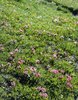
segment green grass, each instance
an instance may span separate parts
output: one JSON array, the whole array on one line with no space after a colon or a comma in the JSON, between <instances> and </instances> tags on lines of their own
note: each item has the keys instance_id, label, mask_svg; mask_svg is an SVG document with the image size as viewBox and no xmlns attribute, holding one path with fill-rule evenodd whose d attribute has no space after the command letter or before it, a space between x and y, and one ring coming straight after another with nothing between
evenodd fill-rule
<instances>
[{"instance_id":1,"label":"green grass","mask_svg":"<svg viewBox=\"0 0 78 100\"><path fill-rule=\"evenodd\" d=\"M75 9L78 9L78 0L53 0L59 3L68 7L71 7Z\"/></svg>"},{"instance_id":2,"label":"green grass","mask_svg":"<svg viewBox=\"0 0 78 100\"><path fill-rule=\"evenodd\" d=\"M78 19L77 17L72 15L70 12L64 13L63 11L59 11L57 10L57 6L53 3L49 3L45 1L37 0L22 0L18 2L15 0L0 0L0 74L0 86L1 84L0 91L0 96L1 94L0 100L56 100L74 100L74 96L77 92L78 86L78 82L77 79L78 75L77 71L74 70L78 68ZM64 75L64 79L60 82L58 78L61 74L53 76L51 74L48 70L52 70L53 69L63 70L65 71ZM39 92L34 88L41 86L46 88L47 90L48 98L43 98L39 96ZM66 85L66 74L71 75L72 77L72 81L73 89L67 88ZM32 74L30 70L30 66L34 66L41 75L41 78L37 78ZM66 2L61 0L60 3L64 3L62 4L65 5L70 6L71 0ZM24 61L23 63L19 65L18 63L19 59L25 60ZM77 8L77 2L76 0L74 4L72 3L73 7ZM29 70L28 71L27 77L23 74L25 70ZM15 87L14 85L13 87L11 82L15 82ZM10 53L10 51L14 53L12 56ZM15 53L15 49L19 50ZM47 66L50 67L47 71ZM20 67L22 68L18 68L18 64ZM76 92L74 95L72 92ZM59 2L59 0L56 1ZM56 57L53 56L55 55Z\"/></svg>"}]
</instances>

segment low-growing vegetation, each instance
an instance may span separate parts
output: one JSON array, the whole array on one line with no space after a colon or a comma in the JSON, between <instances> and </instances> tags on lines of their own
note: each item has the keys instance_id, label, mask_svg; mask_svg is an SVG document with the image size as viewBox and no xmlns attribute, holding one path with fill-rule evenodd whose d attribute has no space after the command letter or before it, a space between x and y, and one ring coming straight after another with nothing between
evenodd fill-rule
<instances>
[{"instance_id":1,"label":"low-growing vegetation","mask_svg":"<svg viewBox=\"0 0 78 100\"><path fill-rule=\"evenodd\" d=\"M70 11L62 6L60 10L58 10L59 6L55 3L58 2L60 3L58 4L62 4L70 8L70 4L71 0L69 0L70 2L69 3L64 0L58 1L60 0L6 0L0 0L0 100L76 100L78 96L78 15L74 16ZM78 1L75 0L73 5L73 9L77 9L76 5L78 4Z\"/></svg>"}]
</instances>

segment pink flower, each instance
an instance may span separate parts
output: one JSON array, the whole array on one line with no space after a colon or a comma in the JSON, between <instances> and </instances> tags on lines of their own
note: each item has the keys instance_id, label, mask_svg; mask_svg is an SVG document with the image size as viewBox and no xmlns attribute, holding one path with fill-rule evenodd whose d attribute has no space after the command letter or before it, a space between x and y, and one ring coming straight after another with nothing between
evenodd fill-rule
<instances>
[{"instance_id":1,"label":"pink flower","mask_svg":"<svg viewBox=\"0 0 78 100\"><path fill-rule=\"evenodd\" d=\"M41 89L41 86L40 86L36 88L37 90L41 91L42 87Z\"/></svg>"},{"instance_id":2,"label":"pink flower","mask_svg":"<svg viewBox=\"0 0 78 100\"><path fill-rule=\"evenodd\" d=\"M55 74L58 74L60 72L58 70L54 69L53 70L49 71Z\"/></svg>"},{"instance_id":3,"label":"pink flower","mask_svg":"<svg viewBox=\"0 0 78 100\"><path fill-rule=\"evenodd\" d=\"M45 91L46 93L46 88L40 86L36 88L38 89L36 90L40 90L39 91L44 93Z\"/></svg>"},{"instance_id":4,"label":"pink flower","mask_svg":"<svg viewBox=\"0 0 78 100\"><path fill-rule=\"evenodd\" d=\"M14 52L11 52L8 54L13 55L14 55Z\"/></svg>"},{"instance_id":5,"label":"pink flower","mask_svg":"<svg viewBox=\"0 0 78 100\"><path fill-rule=\"evenodd\" d=\"M46 93L40 93L39 95L42 97L47 98L48 96L48 94Z\"/></svg>"},{"instance_id":6,"label":"pink flower","mask_svg":"<svg viewBox=\"0 0 78 100\"><path fill-rule=\"evenodd\" d=\"M19 58L18 63L20 65L24 63L24 60L20 59Z\"/></svg>"},{"instance_id":7,"label":"pink flower","mask_svg":"<svg viewBox=\"0 0 78 100\"><path fill-rule=\"evenodd\" d=\"M71 81L72 79L72 77L68 75L67 76L67 81Z\"/></svg>"},{"instance_id":8,"label":"pink flower","mask_svg":"<svg viewBox=\"0 0 78 100\"><path fill-rule=\"evenodd\" d=\"M72 88L72 84L69 82L66 83L69 88Z\"/></svg>"},{"instance_id":9,"label":"pink flower","mask_svg":"<svg viewBox=\"0 0 78 100\"><path fill-rule=\"evenodd\" d=\"M30 67L30 71L35 72L36 72L36 68L32 66Z\"/></svg>"},{"instance_id":10,"label":"pink flower","mask_svg":"<svg viewBox=\"0 0 78 100\"><path fill-rule=\"evenodd\" d=\"M42 92L46 92L46 89L42 87L41 90Z\"/></svg>"},{"instance_id":11,"label":"pink flower","mask_svg":"<svg viewBox=\"0 0 78 100\"><path fill-rule=\"evenodd\" d=\"M53 57L56 58L57 58L57 54L53 54Z\"/></svg>"},{"instance_id":12,"label":"pink flower","mask_svg":"<svg viewBox=\"0 0 78 100\"><path fill-rule=\"evenodd\" d=\"M14 49L16 50L10 52L10 54L9 52L10 56L15 56L16 52L18 52L18 49Z\"/></svg>"},{"instance_id":13,"label":"pink flower","mask_svg":"<svg viewBox=\"0 0 78 100\"><path fill-rule=\"evenodd\" d=\"M42 77L41 76L41 74L40 73L36 73L34 74L36 78Z\"/></svg>"}]
</instances>

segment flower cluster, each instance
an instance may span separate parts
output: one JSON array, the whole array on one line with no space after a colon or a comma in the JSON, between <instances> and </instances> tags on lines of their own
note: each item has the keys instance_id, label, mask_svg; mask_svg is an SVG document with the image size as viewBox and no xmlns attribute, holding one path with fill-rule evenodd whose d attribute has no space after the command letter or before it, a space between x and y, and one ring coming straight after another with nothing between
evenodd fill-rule
<instances>
[{"instance_id":1,"label":"flower cluster","mask_svg":"<svg viewBox=\"0 0 78 100\"><path fill-rule=\"evenodd\" d=\"M15 55L18 51L18 49L14 49L16 50L9 52L9 56L10 55L7 60L9 62L14 61Z\"/></svg>"},{"instance_id":2,"label":"flower cluster","mask_svg":"<svg viewBox=\"0 0 78 100\"><path fill-rule=\"evenodd\" d=\"M42 97L47 98L48 96L48 94L46 93L40 93L39 95Z\"/></svg>"},{"instance_id":3,"label":"flower cluster","mask_svg":"<svg viewBox=\"0 0 78 100\"><path fill-rule=\"evenodd\" d=\"M58 74L59 72L59 70L54 69L52 70L49 71L55 74Z\"/></svg>"},{"instance_id":4,"label":"flower cluster","mask_svg":"<svg viewBox=\"0 0 78 100\"><path fill-rule=\"evenodd\" d=\"M36 72L37 69L35 67L31 66L30 69L31 72Z\"/></svg>"},{"instance_id":5,"label":"flower cluster","mask_svg":"<svg viewBox=\"0 0 78 100\"><path fill-rule=\"evenodd\" d=\"M41 77L41 74L39 72L35 72L37 73L34 73L35 77L37 78Z\"/></svg>"},{"instance_id":6,"label":"flower cluster","mask_svg":"<svg viewBox=\"0 0 78 100\"><path fill-rule=\"evenodd\" d=\"M36 60L36 64L40 64L40 60Z\"/></svg>"},{"instance_id":7,"label":"flower cluster","mask_svg":"<svg viewBox=\"0 0 78 100\"><path fill-rule=\"evenodd\" d=\"M36 88L40 93L38 94L42 97L47 98L48 96L48 94L46 92L46 88L40 86Z\"/></svg>"},{"instance_id":8,"label":"flower cluster","mask_svg":"<svg viewBox=\"0 0 78 100\"><path fill-rule=\"evenodd\" d=\"M15 50L10 52L10 54L9 52L10 56L15 56L15 55L19 50L16 48Z\"/></svg>"},{"instance_id":9,"label":"flower cluster","mask_svg":"<svg viewBox=\"0 0 78 100\"><path fill-rule=\"evenodd\" d=\"M65 79L67 87L69 88L73 88L71 81L72 81L72 77L69 75L64 73L66 72L63 70L51 69L48 71L54 74L59 74L60 76L59 75L58 79L62 79L65 78L66 80Z\"/></svg>"},{"instance_id":10,"label":"flower cluster","mask_svg":"<svg viewBox=\"0 0 78 100\"><path fill-rule=\"evenodd\" d=\"M36 88L38 91L42 92L46 92L46 88L40 86Z\"/></svg>"},{"instance_id":11,"label":"flower cluster","mask_svg":"<svg viewBox=\"0 0 78 100\"><path fill-rule=\"evenodd\" d=\"M30 70L36 78L42 77L41 76L41 75L38 71L37 73L37 69L34 67L32 66L31 65Z\"/></svg>"},{"instance_id":12,"label":"flower cluster","mask_svg":"<svg viewBox=\"0 0 78 100\"><path fill-rule=\"evenodd\" d=\"M71 85L72 77L69 75L65 75L67 76L67 80L66 84L69 88L73 88L72 83Z\"/></svg>"},{"instance_id":13,"label":"flower cluster","mask_svg":"<svg viewBox=\"0 0 78 100\"><path fill-rule=\"evenodd\" d=\"M25 61L21 59L18 60L18 65L20 65L24 63Z\"/></svg>"},{"instance_id":14,"label":"flower cluster","mask_svg":"<svg viewBox=\"0 0 78 100\"><path fill-rule=\"evenodd\" d=\"M73 78L69 75L65 75L67 76L67 81L71 81L72 79Z\"/></svg>"}]
</instances>

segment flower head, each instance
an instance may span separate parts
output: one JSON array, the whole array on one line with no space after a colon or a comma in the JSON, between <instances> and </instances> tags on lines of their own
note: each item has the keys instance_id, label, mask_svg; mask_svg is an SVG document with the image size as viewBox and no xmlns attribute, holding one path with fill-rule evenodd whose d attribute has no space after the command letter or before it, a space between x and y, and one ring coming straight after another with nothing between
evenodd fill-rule
<instances>
[{"instance_id":1,"label":"flower head","mask_svg":"<svg viewBox=\"0 0 78 100\"><path fill-rule=\"evenodd\" d=\"M36 63L39 64L40 64L40 60L36 60Z\"/></svg>"},{"instance_id":2,"label":"flower head","mask_svg":"<svg viewBox=\"0 0 78 100\"><path fill-rule=\"evenodd\" d=\"M46 93L40 93L39 95L42 97L47 98L48 96L48 94Z\"/></svg>"},{"instance_id":3,"label":"flower head","mask_svg":"<svg viewBox=\"0 0 78 100\"><path fill-rule=\"evenodd\" d=\"M44 93L45 91L46 93L46 88L40 86L36 88L38 89L36 90L40 90L39 91Z\"/></svg>"},{"instance_id":4,"label":"flower head","mask_svg":"<svg viewBox=\"0 0 78 100\"><path fill-rule=\"evenodd\" d=\"M16 53L14 52L13 52L8 53L12 56Z\"/></svg>"},{"instance_id":5,"label":"flower head","mask_svg":"<svg viewBox=\"0 0 78 100\"><path fill-rule=\"evenodd\" d=\"M67 81L71 81L72 79L73 78L69 75L67 75Z\"/></svg>"},{"instance_id":6,"label":"flower head","mask_svg":"<svg viewBox=\"0 0 78 100\"><path fill-rule=\"evenodd\" d=\"M37 72L37 73L34 74L36 78L42 77L41 76L41 74Z\"/></svg>"},{"instance_id":7,"label":"flower head","mask_svg":"<svg viewBox=\"0 0 78 100\"><path fill-rule=\"evenodd\" d=\"M72 88L73 87L71 83L69 82L66 83L69 88Z\"/></svg>"},{"instance_id":8,"label":"flower head","mask_svg":"<svg viewBox=\"0 0 78 100\"><path fill-rule=\"evenodd\" d=\"M20 65L24 63L24 60L20 59L19 58L18 63Z\"/></svg>"},{"instance_id":9,"label":"flower head","mask_svg":"<svg viewBox=\"0 0 78 100\"><path fill-rule=\"evenodd\" d=\"M60 72L58 70L54 69L53 70L49 71L55 74L58 74Z\"/></svg>"},{"instance_id":10,"label":"flower head","mask_svg":"<svg viewBox=\"0 0 78 100\"><path fill-rule=\"evenodd\" d=\"M35 67L31 66L30 69L30 71L35 72L36 72L37 69Z\"/></svg>"},{"instance_id":11,"label":"flower head","mask_svg":"<svg viewBox=\"0 0 78 100\"><path fill-rule=\"evenodd\" d=\"M52 55L54 56L52 57L57 58L57 54L56 53Z\"/></svg>"}]
</instances>

